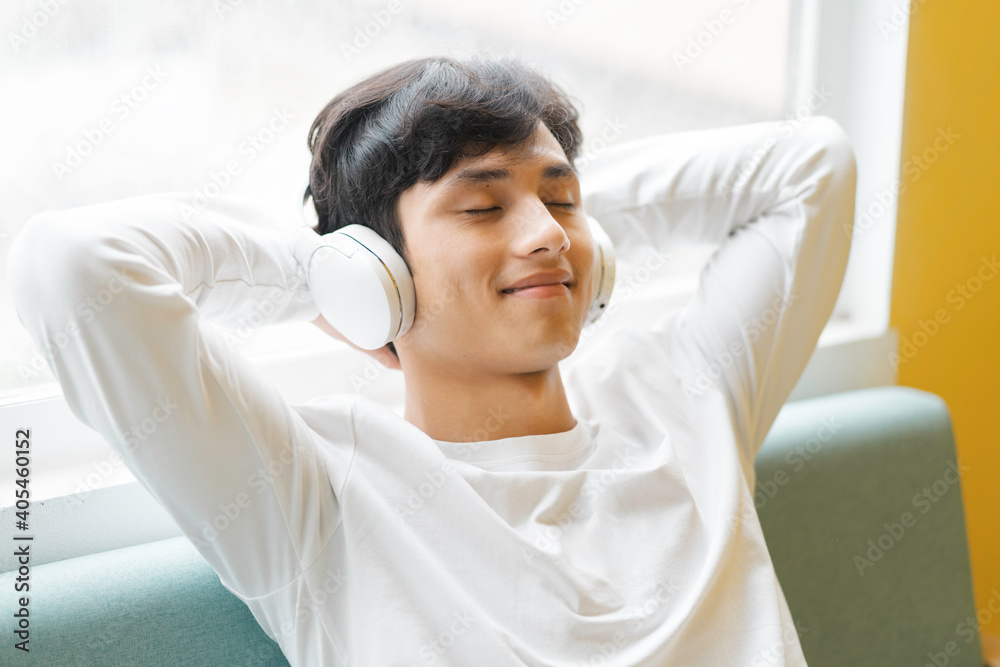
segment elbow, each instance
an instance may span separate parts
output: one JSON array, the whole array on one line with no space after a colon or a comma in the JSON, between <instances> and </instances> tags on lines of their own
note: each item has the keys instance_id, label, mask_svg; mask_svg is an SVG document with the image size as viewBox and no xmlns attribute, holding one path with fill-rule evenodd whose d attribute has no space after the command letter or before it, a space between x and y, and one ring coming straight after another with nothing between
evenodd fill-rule
<instances>
[{"instance_id":1,"label":"elbow","mask_svg":"<svg viewBox=\"0 0 1000 667\"><path fill-rule=\"evenodd\" d=\"M825 138L824 144L832 162L837 165L847 181L855 184L857 175L857 168L855 152L850 139L843 127L833 118L826 116L816 116Z\"/></svg>"},{"instance_id":2,"label":"elbow","mask_svg":"<svg viewBox=\"0 0 1000 667\"><path fill-rule=\"evenodd\" d=\"M843 127L835 120L828 116L817 115L812 117L808 120L809 131L813 137L816 155L833 175L837 186L848 192L853 202L857 178L857 166L855 152L850 139Z\"/></svg>"},{"instance_id":3,"label":"elbow","mask_svg":"<svg viewBox=\"0 0 1000 667\"><path fill-rule=\"evenodd\" d=\"M31 307L38 304L41 290L46 281L45 267L53 267L54 263L46 254L46 239L53 236L53 214L49 211L32 216L14 236L8 252L7 277L10 295L16 312L25 325L25 315Z\"/></svg>"},{"instance_id":4,"label":"elbow","mask_svg":"<svg viewBox=\"0 0 1000 667\"><path fill-rule=\"evenodd\" d=\"M61 211L45 211L32 216L14 237L8 252L7 279L13 305L23 324L27 325L26 318L46 310L47 306L65 308L92 283L91 278L100 271L94 235L86 233L74 218Z\"/></svg>"},{"instance_id":5,"label":"elbow","mask_svg":"<svg viewBox=\"0 0 1000 667\"><path fill-rule=\"evenodd\" d=\"M816 195L823 198L829 221L843 233L841 237L848 247L852 238L855 213L857 178L857 166L854 148L846 132L836 120L827 116L812 116L805 124L803 131L808 133L811 149L806 160L809 174L806 178L816 190Z\"/></svg>"}]
</instances>

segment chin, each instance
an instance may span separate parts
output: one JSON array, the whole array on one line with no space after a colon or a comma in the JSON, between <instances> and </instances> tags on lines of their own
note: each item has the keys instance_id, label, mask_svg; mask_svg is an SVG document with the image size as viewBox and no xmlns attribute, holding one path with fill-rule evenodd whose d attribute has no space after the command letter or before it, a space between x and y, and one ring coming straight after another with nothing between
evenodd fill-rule
<instances>
[{"instance_id":1,"label":"chin","mask_svg":"<svg viewBox=\"0 0 1000 667\"><path fill-rule=\"evenodd\" d=\"M543 344L541 346L546 348L547 357L557 362L569 356L574 352L578 345L580 336L578 330L574 335L567 334L549 342L547 345Z\"/></svg>"}]
</instances>

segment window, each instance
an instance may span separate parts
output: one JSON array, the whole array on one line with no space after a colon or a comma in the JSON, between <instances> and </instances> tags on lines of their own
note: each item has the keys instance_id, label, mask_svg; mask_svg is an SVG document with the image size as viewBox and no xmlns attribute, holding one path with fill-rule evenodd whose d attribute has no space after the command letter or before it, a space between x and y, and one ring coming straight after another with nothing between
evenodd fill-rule
<instances>
[{"instance_id":1,"label":"window","mask_svg":"<svg viewBox=\"0 0 1000 667\"><path fill-rule=\"evenodd\" d=\"M82 454L74 474L52 472L48 495L68 494L111 450L59 406L58 384L15 316L6 287L6 253L11 238L33 213L161 191L193 191L208 199L221 195L266 198L288 204L291 218L295 190L308 170L307 131L315 115L336 92L387 65L430 54L515 53L551 74L580 104L585 142L579 164L585 180L587 163L612 144L653 134L821 114L837 118L854 141L859 163L858 209L897 175L906 27L880 34L876 21L892 13L888 1L754 0L678 1L509 0L499 12L457 0L376 0L364 3L253 3L242 0L147 5L110 0L61 1L10 3L0 8L10 51L1 66L8 96L0 136L8 158L0 164L0 179L13 186L0 201L0 343L0 417L69 420L51 446ZM399 374L375 369L367 358L303 322L258 329L238 349L262 366L292 401L318 394L359 390L401 410L402 384ZM886 329L895 206L859 240L825 343L854 340L860 325L879 335ZM713 248L691 248L621 311L623 322L640 322L647 302L680 303L694 290L698 270ZM127 470L100 481L130 479Z\"/></svg>"}]
</instances>

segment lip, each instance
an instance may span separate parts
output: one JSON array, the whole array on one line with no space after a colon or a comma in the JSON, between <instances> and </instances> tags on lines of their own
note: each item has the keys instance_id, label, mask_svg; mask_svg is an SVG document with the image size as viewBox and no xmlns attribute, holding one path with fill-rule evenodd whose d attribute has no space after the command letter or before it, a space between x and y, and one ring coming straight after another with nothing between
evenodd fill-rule
<instances>
[{"instance_id":1,"label":"lip","mask_svg":"<svg viewBox=\"0 0 1000 667\"><path fill-rule=\"evenodd\" d=\"M503 294L524 295L528 292L536 294L544 294L547 290L540 289L545 287L554 288L547 291L556 294L562 294L567 293L573 277L567 270L539 272L521 279L501 290Z\"/></svg>"},{"instance_id":2,"label":"lip","mask_svg":"<svg viewBox=\"0 0 1000 667\"><path fill-rule=\"evenodd\" d=\"M562 283L556 284L542 285L518 289L513 292L503 292L503 295L522 298L546 298L556 296L564 296L569 294L569 286Z\"/></svg>"}]
</instances>

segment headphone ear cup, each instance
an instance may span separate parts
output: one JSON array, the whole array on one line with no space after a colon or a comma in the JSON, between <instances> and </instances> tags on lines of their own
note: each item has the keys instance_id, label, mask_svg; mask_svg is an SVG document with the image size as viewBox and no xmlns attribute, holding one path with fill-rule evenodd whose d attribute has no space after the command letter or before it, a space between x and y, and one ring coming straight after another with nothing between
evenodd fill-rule
<instances>
[{"instance_id":1,"label":"headphone ear cup","mask_svg":"<svg viewBox=\"0 0 1000 667\"><path fill-rule=\"evenodd\" d=\"M323 317L350 342L362 349L371 350L381 348L410 329L414 320L416 300L412 277L403 259L388 242L371 229L360 224L351 224L321 237L310 225L301 227L301 235L296 248L296 258L305 270L310 291Z\"/></svg>"},{"instance_id":2,"label":"headphone ear cup","mask_svg":"<svg viewBox=\"0 0 1000 667\"><path fill-rule=\"evenodd\" d=\"M605 311L611 297L614 288L616 267L614 246L610 238L597 220L588 214L587 219L596 244L595 262L593 274L594 292L594 299L591 305L586 324L589 325L597 321Z\"/></svg>"}]
</instances>

